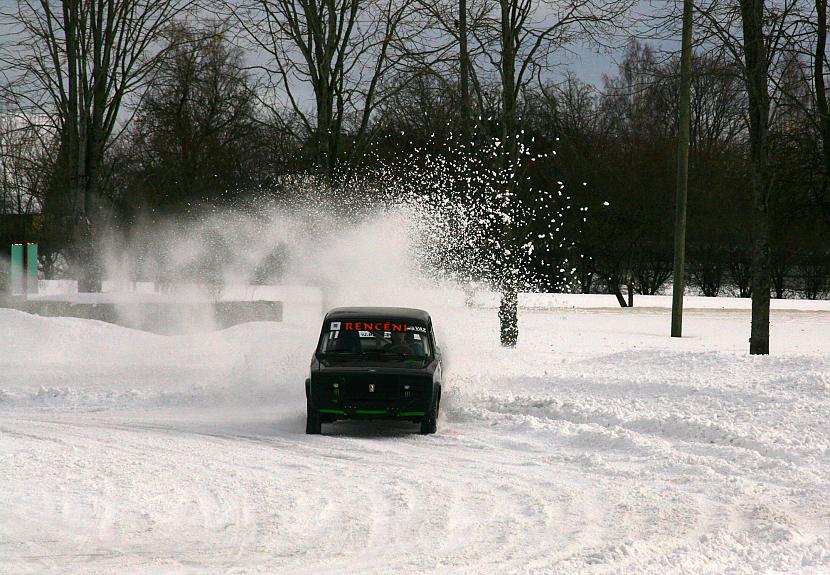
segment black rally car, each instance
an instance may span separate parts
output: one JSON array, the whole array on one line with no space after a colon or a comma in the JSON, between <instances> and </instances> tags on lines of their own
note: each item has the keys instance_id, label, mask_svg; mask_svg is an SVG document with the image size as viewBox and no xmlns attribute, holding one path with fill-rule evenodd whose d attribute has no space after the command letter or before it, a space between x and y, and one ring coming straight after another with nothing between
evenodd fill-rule
<instances>
[{"instance_id":1,"label":"black rally car","mask_svg":"<svg viewBox=\"0 0 830 575\"><path fill-rule=\"evenodd\" d=\"M435 434L441 395L441 354L436 344L430 315L423 310L391 307L345 307L332 309L325 317L317 348L311 362L311 376L306 381L307 413L307 434L321 434L321 424L343 419L380 419L407 420L418 423L422 434Z\"/></svg>"}]
</instances>

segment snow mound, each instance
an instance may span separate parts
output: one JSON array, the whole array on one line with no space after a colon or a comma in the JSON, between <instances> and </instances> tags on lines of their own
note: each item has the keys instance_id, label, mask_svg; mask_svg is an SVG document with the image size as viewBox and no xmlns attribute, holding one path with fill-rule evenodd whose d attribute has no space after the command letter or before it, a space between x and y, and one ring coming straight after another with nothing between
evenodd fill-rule
<instances>
[{"instance_id":1,"label":"snow mound","mask_svg":"<svg viewBox=\"0 0 830 575\"><path fill-rule=\"evenodd\" d=\"M246 323L221 331L182 336L164 336L130 329L98 321L74 318L48 318L0 308L0 347L3 351L3 369L0 373L0 407L31 405L48 409L71 408L75 409L113 407L143 403L151 405L232 403L256 401L296 394L305 377L305 363L297 359L310 356L315 335L307 330L271 322Z\"/></svg>"}]
</instances>

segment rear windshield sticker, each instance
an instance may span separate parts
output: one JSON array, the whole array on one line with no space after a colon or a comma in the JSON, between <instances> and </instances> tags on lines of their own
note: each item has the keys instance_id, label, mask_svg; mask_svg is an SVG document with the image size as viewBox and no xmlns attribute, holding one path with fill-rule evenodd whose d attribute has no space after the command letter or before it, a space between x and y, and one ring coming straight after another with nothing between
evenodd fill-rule
<instances>
[{"instance_id":1,"label":"rear windshield sticker","mask_svg":"<svg viewBox=\"0 0 830 575\"><path fill-rule=\"evenodd\" d=\"M386 322L331 322L331 331L340 329L348 331L366 331L389 332L401 332L414 331L426 333L426 327L422 326L412 325L406 323Z\"/></svg>"}]
</instances>

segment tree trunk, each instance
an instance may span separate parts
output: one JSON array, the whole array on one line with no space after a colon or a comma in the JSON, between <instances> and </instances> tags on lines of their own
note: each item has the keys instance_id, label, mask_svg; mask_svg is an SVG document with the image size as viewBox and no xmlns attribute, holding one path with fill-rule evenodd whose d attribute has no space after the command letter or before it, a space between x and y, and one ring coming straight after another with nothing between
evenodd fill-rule
<instances>
[{"instance_id":1,"label":"tree trunk","mask_svg":"<svg viewBox=\"0 0 830 575\"><path fill-rule=\"evenodd\" d=\"M517 147L516 136L516 81L515 77L516 41L511 15L511 0L501 0L501 67L502 109L501 126L503 167L508 170L513 170L515 163Z\"/></svg>"},{"instance_id":2,"label":"tree trunk","mask_svg":"<svg viewBox=\"0 0 830 575\"><path fill-rule=\"evenodd\" d=\"M501 10L501 64L500 68L502 96L501 133L501 159L507 195L503 209L509 214L513 207L515 188L515 164L517 147L516 136L516 96L515 75L516 41L511 9L512 5L511 0L500 0ZM519 273L514 234L511 223L504 223L502 227L502 233L504 260L503 272L506 276L502 282L502 298L499 313L501 328L501 341L503 346L515 346L518 338L517 299Z\"/></svg>"},{"instance_id":3,"label":"tree trunk","mask_svg":"<svg viewBox=\"0 0 830 575\"><path fill-rule=\"evenodd\" d=\"M518 293L515 285L506 285L502 287L502 293L499 310L500 330L500 334L501 344L506 347L513 347L517 344L518 336L517 303Z\"/></svg>"},{"instance_id":4,"label":"tree trunk","mask_svg":"<svg viewBox=\"0 0 830 575\"><path fill-rule=\"evenodd\" d=\"M784 299L786 278L788 269L789 266L778 257L771 265L771 281L775 299Z\"/></svg>"},{"instance_id":5,"label":"tree trunk","mask_svg":"<svg viewBox=\"0 0 830 575\"><path fill-rule=\"evenodd\" d=\"M830 114L826 93L824 61L827 39L827 0L815 0L817 23L817 35L814 56L814 83L816 98L816 106L819 117L819 123L821 132L824 166L819 193L819 200L823 208L825 218L830 224Z\"/></svg>"},{"instance_id":6,"label":"tree trunk","mask_svg":"<svg viewBox=\"0 0 830 575\"><path fill-rule=\"evenodd\" d=\"M608 285L608 291L615 296L621 308L625 308L628 307L626 300L621 291L620 286L620 281L618 277L614 276L614 277L609 278Z\"/></svg>"},{"instance_id":7,"label":"tree trunk","mask_svg":"<svg viewBox=\"0 0 830 575\"><path fill-rule=\"evenodd\" d=\"M692 0L684 0L683 29L681 60L678 129L676 203L675 216L672 309L671 337L682 337L682 323L685 286L685 257L687 196L689 161L690 115L692 56Z\"/></svg>"},{"instance_id":8,"label":"tree trunk","mask_svg":"<svg viewBox=\"0 0 830 575\"><path fill-rule=\"evenodd\" d=\"M81 13L82 8L77 0L65 0L63 6L65 27L66 63L68 92L66 109L62 111L64 141L66 146L71 228L69 232L71 245L70 260L77 279L79 292L100 292L100 276L90 264L94 258L93 241L94 236L89 219L89 208L92 203L89 172L91 157L89 146L90 142L90 122L85 79L84 60L88 46L80 45L78 36L80 21L87 16Z\"/></svg>"},{"instance_id":9,"label":"tree trunk","mask_svg":"<svg viewBox=\"0 0 830 575\"><path fill-rule=\"evenodd\" d=\"M78 17L78 1L66 0L63 5L65 27L67 80L68 92L66 102L66 110L62 110L62 148L65 144L65 152L69 190L68 193L70 214L73 220L77 220L83 209L83 192L80 180L80 167L77 162L80 156L79 111L78 103L79 99L77 41L75 36Z\"/></svg>"},{"instance_id":10,"label":"tree trunk","mask_svg":"<svg viewBox=\"0 0 830 575\"><path fill-rule=\"evenodd\" d=\"M316 135L317 155L317 160L319 168L326 178L330 178L333 171L332 160L330 153L331 149L332 107L331 95L328 88L328 80L321 78L315 88L316 92L317 114L317 131Z\"/></svg>"},{"instance_id":11,"label":"tree trunk","mask_svg":"<svg viewBox=\"0 0 830 575\"><path fill-rule=\"evenodd\" d=\"M582 294L590 294L593 281L593 272L582 272L580 275L580 285Z\"/></svg>"},{"instance_id":12,"label":"tree trunk","mask_svg":"<svg viewBox=\"0 0 830 575\"><path fill-rule=\"evenodd\" d=\"M769 98L767 86L768 67L767 54L763 32L763 0L741 0L741 5L747 85L749 106L752 196L753 200L752 219L753 238L752 251L752 312L750 346L750 354L769 354L770 268L768 200L769 192L769 170L767 164L769 117Z\"/></svg>"},{"instance_id":13,"label":"tree trunk","mask_svg":"<svg viewBox=\"0 0 830 575\"><path fill-rule=\"evenodd\" d=\"M106 223L104 209L101 203L100 186L101 177L100 167L104 152L104 111L107 104L106 99L106 65L103 61L104 30L99 28L94 33L92 108L85 123L84 154L82 169L84 186L83 219L79 224L83 227L83 240L84 244L81 248L83 259L79 281L79 292L100 292L102 288L103 270L102 259L99 253L99 248Z\"/></svg>"},{"instance_id":14,"label":"tree trunk","mask_svg":"<svg viewBox=\"0 0 830 575\"><path fill-rule=\"evenodd\" d=\"M467 15L467 0L459 0L459 24L458 24L460 60L460 95L461 129L464 145L469 145L471 138L471 123L472 117L470 100L469 79L470 66L468 46Z\"/></svg>"}]
</instances>

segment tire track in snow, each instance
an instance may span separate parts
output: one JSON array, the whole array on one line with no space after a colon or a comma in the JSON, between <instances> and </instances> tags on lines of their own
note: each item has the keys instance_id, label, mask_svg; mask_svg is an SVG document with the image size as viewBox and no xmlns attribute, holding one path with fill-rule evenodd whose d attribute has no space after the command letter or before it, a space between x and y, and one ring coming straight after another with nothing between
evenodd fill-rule
<instances>
[{"instance_id":1,"label":"tire track in snow","mask_svg":"<svg viewBox=\"0 0 830 575\"><path fill-rule=\"evenodd\" d=\"M182 562L195 559L231 569L241 552L261 558L263 567L277 565L302 572L307 561L337 572L360 568L372 572L423 567L473 573L483 566L499 571L508 570L519 560L544 566L561 557L570 544L572 552L613 534L600 527L616 521L604 505L615 493L606 479L581 492L575 490L581 470L553 469L520 452L505 454L497 445L481 440L456 463L440 468L440 459L464 446L464 436L446 441L400 440L324 437L310 441L298 434L296 443L274 442L269 438L217 434L205 435L173 426L148 432L146 425L130 431L130 425L99 422L27 423L28 429L39 426L45 436L59 434L72 444L108 447L94 449L97 460L112 473L122 459L143 455L139 467L158 459L158 465L144 470L144 475L162 474L162 467L176 465L176 477L185 476L194 504L153 507L143 499L152 486L132 500L123 490L105 497L127 498L120 510L148 508L155 521L146 527L159 530L164 522L181 522L192 509L203 512L195 523L186 521L175 552L155 539L136 545L135 531L123 530L117 533L132 565L140 568L152 548L164 559ZM270 459L281 475L268 474L260 461ZM232 507L247 509L251 519L227 512ZM210 538L202 543L188 536L187 529ZM551 472L564 479L560 485L546 480ZM141 518L126 516L121 522L143 524ZM351 454L349 458L331 457L343 448ZM354 469L355 459L363 463L362 469ZM238 467L237 460L256 463Z\"/></svg>"}]
</instances>

